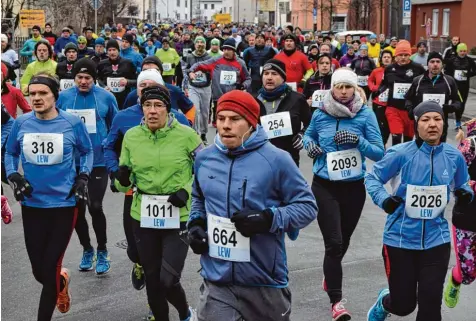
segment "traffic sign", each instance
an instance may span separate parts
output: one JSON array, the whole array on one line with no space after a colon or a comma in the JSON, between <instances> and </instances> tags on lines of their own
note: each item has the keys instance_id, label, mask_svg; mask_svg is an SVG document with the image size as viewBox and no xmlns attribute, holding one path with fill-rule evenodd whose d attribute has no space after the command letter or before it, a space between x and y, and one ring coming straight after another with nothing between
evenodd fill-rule
<instances>
[{"instance_id":1,"label":"traffic sign","mask_svg":"<svg viewBox=\"0 0 476 321\"><path fill-rule=\"evenodd\" d=\"M31 28L36 25L39 25L40 27L44 27L45 23L45 11L43 10L29 10L23 9L25 10L20 10L20 26L23 27L27 28Z\"/></svg>"},{"instance_id":2,"label":"traffic sign","mask_svg":"<svg viewBox=\"0 0 476 321\"><path fill-rule=\"evenodd\" d=\"M403 3L403 11L411 11L411 0L404 0Z\"/></svg>"},{"instance_id":3,"label":"traffic sign","mask_svg":"<svg viewBox=\"0 0 476 321\"><path fill-rule=\"evenodd\" d=\"M94 9L97 10L101 8L103 4L103 0L88 0L89 5Z\"/></svg>"}]
</instances>

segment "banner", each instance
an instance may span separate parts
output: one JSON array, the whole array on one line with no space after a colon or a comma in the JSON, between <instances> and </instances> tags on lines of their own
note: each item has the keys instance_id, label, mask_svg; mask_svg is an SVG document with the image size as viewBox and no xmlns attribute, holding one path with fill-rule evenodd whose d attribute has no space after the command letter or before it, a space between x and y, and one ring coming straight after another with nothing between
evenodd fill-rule
<instances>
[{"instance_id":1,"label":"banner","mask_svg":"<svg viewBox=\"0 0 476 321\"><path fill-rule=\"evenodd\" d=\"M216 23L223 24L227 24L231 23L231 15L227 13L225 14L215 14L214 16L214 20Z\"/></svg>"},{"instance_id":2,"label":"banner","mask_svg":"<svg viewBox=\"0 0 476 321\"><path fill-rule=\"evenodd\" d=\"M20 26L23 27L27 28L31 28L36 25L40 26L43 29L45 25L46 21L45 20L45 11L43 10L20 10Z\"/></svg>"},{"instance_id":3,"label":"banner","mask_svg":"<svg viewBox=\"0 0 476 321\"><path fill-rule=\"evenodd\" d=\"M258 6L258 10L263 11L267 11L267 12L276 10L276 1L270 0L259 0Z\"/></svg>"}]
</instances>

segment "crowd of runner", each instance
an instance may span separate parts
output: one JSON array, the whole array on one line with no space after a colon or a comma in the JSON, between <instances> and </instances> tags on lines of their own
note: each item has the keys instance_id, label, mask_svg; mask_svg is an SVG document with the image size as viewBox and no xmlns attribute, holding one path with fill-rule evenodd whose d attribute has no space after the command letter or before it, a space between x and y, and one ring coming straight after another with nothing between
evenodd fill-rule
<instances>
[{"instance_id":1,"label":"crowd of runner","mask_svg":"<svg viewBox=\"0 0 476 321\"><path fill-rule=\"evenodd\" d=\"M19 80L14 70L21 68L18 55L12 47L9 35L1 34L2 50L2 182L11 184L15 199L20 202L26 247L34 277L42 286L37 321L51 320L55 307L64 314L70 310L70 271L62 266L62 259L74 229L84 250L77 268L103 275L110 271L111 262L107 246L107 223L103 201L108 188L115 193L124 193L123 224L131 267L131 285L137 290L146 289L150 311L148 320L169 320L169 302L177 311L181 321L261 320L290 320L291 304L285 242L299 238L299 231L317 219L324 241L322 290L328 294L332 321L346 321L352 319L344 298L342 262L364 207L367 192L386 215L382 254L389 287L381 290L367 317L367 321L384 321L389 315L406 316L418 309L416 321L440 321L442 300L451 309L457 305L461 287L476 280L476 119L461 122L468 96L470 78L476 75L476 64L468 55L468 48L457 36L443 53L428 51L424 41L413 46L407 41L373 34L367 37L324 35L318 32L303 35L300 28L165 25L105 26L98 35L88 26L78 36L71 26L64 27L58 37L49 25L32 27L32 36L18 52L29 61ZM197 309L191 307L180 281L189 247L200 257L202 282ZM313 159L313 180L309 187L299 168L301 155ZM2 188L2 220L8 225L14 218ZM452 196L456 199L452 213L452 228L443 213ZM445 284L453 240L457 261ZM98 246L92 245L85 211L89 211ZM458 148L446 143L446 139L457 132ZM217 128L213 143L206 140L209 128ZM376 163L367 171L366 158ZM454 113L454 127L447 119Z\"/></svg>"}]
</instances>

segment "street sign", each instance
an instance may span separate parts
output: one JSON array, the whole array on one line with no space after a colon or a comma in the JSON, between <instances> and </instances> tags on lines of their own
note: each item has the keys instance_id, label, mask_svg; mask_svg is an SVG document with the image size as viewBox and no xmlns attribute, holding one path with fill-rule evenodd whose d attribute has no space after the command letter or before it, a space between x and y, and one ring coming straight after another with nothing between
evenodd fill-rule
<instances>
[{"instance_id":1,"label":"street sign","mask_svg":"<svg viewBox=\"0 0 476 321\"><path fill-rule=\"evenodd\" d=\"M223 24L227 24L231 23L231 15L227 13L225 14L215 14L214 16L214 20L216 23Z\"/></svg>"},{"instance_id":2,"label":"street sign","mask_svg":"<svg viewBox=\"0 0 476 321\"><path fill-rule=\"evenodd\" d=\"M403 0L403 14L402 25L411 25L411 0Z\"/></svg>"},{"instance_id":3,"label":"street sign","mask_svg":"<svg viewBox=\"0 0 476 321\"><path fill-rule=\"evenodd\" d=\"M411 18L406 18L405 16L402 20L402 25L411 25Z\"/></svg>"},{"instance_id":4,"label":"street sign","mask_svg":"<svg viewBox=\"0 0 476 321\"><path fill-rule=\"evenodd\" d=\"M403 11L411 11L411 0L404 0L403 3Z\"/></svg>"},{"instance_id":5,"label":"street sign","mask_svg":"<svg viewBox=\"0 0 476 321\"><path fill-rule=\"evenodd\" d=\"M28 10L24 9L26 10L20 10L20 26L23 27L27 28L31 28L36 25L38 25L43 28L46 22L45 21L45 11L43 10Z\"/></svg>"},{"instance_id":6,"label":"street sign","mask_svg":"<svg viewBox=\"0 0 476 321\"><path fill-rule=\"evenodd\" d=\"M101 8L103 4L103 0L88 0L89 5L94 9L97 10Z\"/></svg>"}]
</instances>

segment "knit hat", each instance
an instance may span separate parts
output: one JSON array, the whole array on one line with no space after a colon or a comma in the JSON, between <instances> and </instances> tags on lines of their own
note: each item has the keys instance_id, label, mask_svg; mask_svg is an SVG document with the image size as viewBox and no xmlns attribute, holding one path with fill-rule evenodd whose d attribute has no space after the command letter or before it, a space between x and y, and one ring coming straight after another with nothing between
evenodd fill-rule
<instances>
[{"instance_id":1,"label":"knit hat","mask_svg":"<svg viewBox=\"0 0 476 321\"><path fill-rule=\"evenodd\" d=\"M459 44L458 44L457 48L457 52L461 51L462 50L468 51L466 50L468 50L467 45L465 43L461 43Z\"/></svg>"},{"instance_id":2,"label":"knit hat","mask_svg":"<svg viewBox=\"0 0 476 321\"><path fill-rule=\"evenodd\" d=\"M443 110L440 105L436 102L432 101L424 101L415 107L413 111L414 116L416 121L418 122L418 120L426 113L431 112L435 112L439 113L444 119L444 115Z\"/></svg>"},{"instance_id":3,"label":"knit hat","mask_svg":"<svg viewBox=\"0 0 476 321\"><path fill-rule=\"evenodd\" d=\"M427 48L427 44L426 41L422 41L418 42L418 43L416 47L418 48L422 46L426 48Z\"/></svg>"},{"instance_id":4,"label":"knit hat","mask_svg":"<svg viewBox=\"0 0 476 321\"><path fill-rule=\"evenodd\" d=\"M402 40L398 42L395 51L395 56L400 56L398 55L406 54L411 55L411 47L410 43L406 40Z\"/></svg>"},{"instance_id":5,"label":"knit hat","mask_svg":"<svg viewBox=\"0 0 476 321\"><path fill-rule=\"evenodd\" d=\"M162 63L158 57L156 56L149 56L143 59L141 69L146 64L153 64L157 65L161 73L163 72L163 68Z\"/></svg>"},{"instance_id":6,"label":"knit hat","mask_svg":"<svg viewBox=\"0 0 476 321\"><path fill-rule=\"evenodd\" d=\"M30 29L35 30L37 30L41 32L41 27L39 25L35 25Z\"/></svg>"},{"instance_id":7,"label":"knit hat","mask_svg":"<svg viewBox=\"0 0 476 321\"><path fill-rule=\"evenodd\" d=\"M356 73L349 69L345 68L339 68L334 71L332 75L331 82L331 88L332 88L337 84L343 83L348 84L356 88L357 88L357 77Z\"/></svg>"},{"instance_id":8,"label":"knit hat","mask_svg":"<svg viewBox=\"0 0 476 321\"><path fill-rule=\"evenodd\" d=\"M170 112L171 108L171 103L170 92L165 86L159 85L155 86L152 86L144 88L141 93L141 97L140 102L142 106L146 100L157 99L161 101L166 105L167 111L168 112Z\"/></svg>"},{"instance_id":9,"label":"knit hat","mask_svg":"<svg viewBox=\"0 0 476 321\"><path fill-rule=\"evenodd\" d=\"M77 40L78 44L87 44L87 40L86 37L82 36L79 36Z\"/></svg>"},{"instance_id":10,"label":"knit hat","mask_svg":"<svg viewBox=\"0 0 476 321\"><path fill-rule=\"evenodd\" d=\"M124 36L122 38L123 41L127 41L130 45L132 45L134 41L134 38L132 34L124 34Z\"/></svg>"},{"instance_id":11,"label":"knit hat","mask_svg":"<svg viewBox=\"0 0 476 321\"><path fill-rule=\"evenodd\" d=\"M442 56L439 52L433 51L428 54L427 64L428 63L429 63L431 59L438 59L442 61L443 61L443 57Z\"/></svg>"},{"instance_id":12,"label":"knit hat","mask_svg":"<svg viewBox=\"0 0 476 321\"><path fill-rule=\"evenodd\" d=\"M297 44L298 42L298 38L293 34L292 33L284 35L281 39L283 42L288 39L294 40L293 41Z\"/></svg>"},{"instance_id":13,"label":"knit hat","mask_svg":"<svg viewBox=\"0 0 476 321\"><path fill-rule=\"evenodd\" d=\"M270 59L264 64L263 68L263 72L269 70L273 70L277 72L282 77L285 82L286 80L286 66L282 61L275 59Z\"/></svg>"},{"instance_id":14,"label":"knit hat","mask_svg":"<svg viewBox=\"0 0 476 321\"><path fill-rule=\"evenodd\" d=\"M161 75L160 72L155 69L150 69L142 71L141 72L137 79L137 86L139 86L142 81L147 80L151 80L163 86L165 86L165 84Z\"/></svg>"},{"instance_id":15,"label":"knit hat","mask_svg":"<svg viewBox=\"0 0 476 321\"><path fill-rule=\"evenodd\" d=\"M7 35L3 34L1 34L0 39L1 37L1 42L7 42L8 44L8 39Z\"/></svg>"},{"instance_id":16,"label":"knit hat","mask_svg":"<svg viewBox=\"0 0 476 321\"><path fill-rule=\"evenodd\" d=\"M236 43L234 39L232 38L227 38L229 39L225 40L222 46L222 49L233 49L231 50L236 51Z\"/></svg>"},{"instance_id":17,"label":"knit hat","mask_svg":"<svg viewBox=\"0 0 476 321\"><path fill-rule=\"evenodd\" d=\"M206 41L204 37L202 36L197 36L194 41L194 43L198 43L196 42L199 41L199 40L205 43L206 43Z\"/></svg>"},{"instance_id":18,"label":"knit hat","mask_svg":"<svg viewBox=\"0 0 476 321\"><path fill-rule=\"evenodd\" d=\"M210 45L220 45L220 40L215 38L213 39L212 39L210 43L212 44Z\"/></svg>"},{"instance_id":19,"label":"knit hat","mask_svg":"<svg viewBox=\"0 0 476 321\"><path fill-rule=\"evenodd\" d=\"M110 39L110 41L109 39L106 46L106 50L108 50L110 48L114 48L118 50L118 51L120 50L118 42L114 39Z\"/></svg>"},{"instance_id":20,"label":"knit hat","mask_svg":"<svg viewBox=\"0 0 476 321\"><path fill-rule=\"evenodd\" d=\"M105 39L101 37L98 37L95 41L95 45L100 45L104 46L105 44Z\"/></svg>"},{"instance_id":21,"label":"knit hat","mask_svg":"<svg viewBox=\"0 0 476 321\"><path fill-rule=\"evenodd\" d=\"M72 42L71 42L67 44L66 44L64 48L64 53L67 53L69 49L70 50L73 50L77 52L78 52L78 48L76 44Z\"/></svg>"},{"instance_id":22,"label":"knit hat","mask_svg":"<svg viewBox=\"0 0 476 321\"><path fill-rule=\"evenodd\" d=\"M235 112L244 118L254 129L257 126L260 114L260 108L258 103L250 93L237 90L232 90L223 95L218 101L217 106L217 114L224 110L227 110Z\"/></svg>"},{"instance_id":23,"label":"knit hat","mask_svg":"<svg viewBox=\"0 0 476 321\"><path fill-rule=\"evenodd\" d=\"M377 36L375 34L371 34L369 37L370 40L375 39L377 39Z\"/></svg>"},{"instance_id":24,"label":"knit hat","mask_svg":"<svg viewBox=\"0 0 476 321\"><path fill-rule=\"evenodd\" d=\"M78 73L83 73L88 74L93 77L94 80L96 80L97 76L96 63L92 60L86 57L79 59L75 64L74 64L72 73L75 77Z\"/></svg>"},{"instance_id":25,"label":"knit hat","mask_svg":"<svg viewBox=\"0 0 476 321\"><path fill-rule=\"evenodd\" d=\"M368 45L367 44L364 44L360 45L360 50L368 50Z\"/></svg>"},{"instance_id":26,"label":"knit hat","mask_svg":"<svg viewBox=\"0 0 476 321\"><path fill-rule=\"evenodd\" d=\"M171 42L170 41L168 37L163 37L161 42L163 43L161 44L167 43Z\"/></svg>"}]
</instances>

